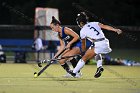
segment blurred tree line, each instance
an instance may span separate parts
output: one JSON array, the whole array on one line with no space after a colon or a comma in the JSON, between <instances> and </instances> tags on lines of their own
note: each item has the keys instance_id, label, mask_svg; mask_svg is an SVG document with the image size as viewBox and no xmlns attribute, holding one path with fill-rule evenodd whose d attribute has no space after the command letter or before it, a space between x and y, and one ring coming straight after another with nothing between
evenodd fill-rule
<instances>
[{"instance_id":1,"label":"blurred tree line","mask_svg":"<svg viewBox=\"0 0 140 93\"><path fill-rule=\"evenodd\" d=\"M34 24L34 21L28 20L26 19L29 18L34 19L34 15L35 11L34 11L36 7L45 7L58 8L59 10L60 19L63 25L74 25L76 24L75 20L76 16L79 11L72 7L72 3L74 2L78 3L85 8L90 11L97 15L99 18L104 19L110 23L114 25L132 25L130 26L138 25L136 26L140 25L140 21L139 23L140 18L140 14L139 9L140 9L139 2L138 0L100 0L1 0L0 3L0 24L20 24L25 25ZM7 8L7 6L11 7L11 9L9 8ZM18 14L19 12L23 14Z\"/></svg>"}]
</instances>

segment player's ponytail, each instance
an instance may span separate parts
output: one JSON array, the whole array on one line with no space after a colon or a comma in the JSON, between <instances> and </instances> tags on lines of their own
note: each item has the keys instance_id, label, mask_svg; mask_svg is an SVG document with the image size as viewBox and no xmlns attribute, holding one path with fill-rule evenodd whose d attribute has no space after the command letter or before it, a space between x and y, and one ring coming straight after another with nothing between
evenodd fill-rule
<instances>
[{"instance_id":1,"label":"player's ponytail","mask_svg":"<svg viewBox=\"0 0 140 93\"><path fill-rule=\"evenodd\" d=\"M61 22L58 20L53 16L52 15L52 19L51 24L57 25L57 24L61 25Z\"/></svg>"}]
</instances>

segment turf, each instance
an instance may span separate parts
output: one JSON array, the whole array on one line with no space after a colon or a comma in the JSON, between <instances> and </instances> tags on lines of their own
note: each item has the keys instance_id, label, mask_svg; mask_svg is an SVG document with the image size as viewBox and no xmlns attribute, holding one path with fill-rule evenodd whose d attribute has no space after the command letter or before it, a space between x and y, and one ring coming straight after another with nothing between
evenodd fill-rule
<instances>
[{"instance_id":1,"label":"turf","mask_svg":"<svg viewBox=\"0 0 140 93\"><path fill-rule=\"evenodd\" d=\"M93 77L94 73L96 70L96 66L94 65L86 65L82 70L83 75L82 78L64 78L61 76L65 74L65 71L59 66L61 65L51 65L42 75L37 78L33 78L33 74L36 70L38 73L39 69L36 64L0 64L0 93L140 93L140 77L139 70L140 72L140 67L136 66L129 67L125 66L104 66L105 70L101 77L97 79Z\"/></svg>"}]
</instances>

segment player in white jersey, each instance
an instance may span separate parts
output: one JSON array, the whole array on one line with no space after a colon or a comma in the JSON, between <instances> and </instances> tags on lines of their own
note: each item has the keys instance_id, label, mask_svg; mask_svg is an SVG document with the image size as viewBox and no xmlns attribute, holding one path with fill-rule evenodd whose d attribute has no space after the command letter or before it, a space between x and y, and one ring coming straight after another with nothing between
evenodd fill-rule
<instances>
[{"instance_id":1,"label":"player in white jersey","mask_svg":"<svg viewBox=\"0 0 140 93\"><path fill-rule=\"evenodd\" d=\"M102 54L106 54L112 51L109 44L109 40L107 39L102 31L102 29L104 29L116 32L119 34L123 33L122 32L120 29L116 29L110 26L102 24L98 22L88 22L88 19L85 13L83 12L81 12L78 16L76 20L77 20L78 25L81 27L80 36L82 40L82 51L85 52L85 53L81 59L79 61L77 65L74 69L73 71L69 71L69 73L73 76L75 76L78 71L83 67L84 67L86 61L94 57L97 62L97 70L94 76L96 78L100 77L102 72L104 71L103 67L102 66ZM92 43L90 47L86 51L85 45L86 41L84 40L89 39Z\"/></svg>"},{"instance_id":2,"label":"player in white jersey","mask_svg":"<svg viewBox=\"0 0 140 93\"><path fill-rule=\"evenodd\" d=\"M91 23L86 23L88 24L84 25L80 32L80 35L81 39L85 39L86 38L90 40L92 42L94 42L94 50L96 54L103 54L101 53L105 54L111 52L111 48L110 48L108 39L106 38L105 38L104 34L101 29L100 25L102 25L98 22L89 22Z\"/></svg>"}]
</instances>

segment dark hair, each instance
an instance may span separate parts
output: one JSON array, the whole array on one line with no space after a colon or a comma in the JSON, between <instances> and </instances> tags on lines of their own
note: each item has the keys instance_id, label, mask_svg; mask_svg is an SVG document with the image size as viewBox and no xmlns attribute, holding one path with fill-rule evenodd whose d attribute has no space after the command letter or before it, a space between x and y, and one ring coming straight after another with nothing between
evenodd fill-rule
<instances>
[{"instance_id":1,"label":"dark hair","mask_svg":"<svg viewBox=\"0 0 140 93\"><path fill-rule=\"evenodd\" d=\"M80 12L77 16L76 20L78 25L81 23L79 22L83 22L85 25L88 21L88 18L85 12Z\"/></svg>"},{"instance_id":2,"label":"dark hair","mask_svg":"<svg viewBox=\"0 0 140 93\"><path fill-rule=\"evenodd\" d=\"M53 16L52 15L52 19L51 24L57 25L57 24L61 25L61 22L58 20Z\"/></svg>"}]
</instances>

